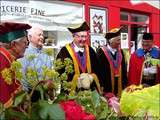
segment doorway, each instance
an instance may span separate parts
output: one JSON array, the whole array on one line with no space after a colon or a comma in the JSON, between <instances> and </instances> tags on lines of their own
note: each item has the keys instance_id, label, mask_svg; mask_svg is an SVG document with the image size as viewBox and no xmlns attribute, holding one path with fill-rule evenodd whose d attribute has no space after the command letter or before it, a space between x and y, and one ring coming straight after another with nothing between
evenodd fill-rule
<instances>
[{"instance_id":1,"label":"doorway","mask_svg":"<svg viewBox=\"0 0 160 120\"><path fill-rule=\"evenodd\" d=\"M133 45L132 48L133 46L133 51L132 52L141 47L142 36L144 32L147 32L147 26L144 26L135 24L131 24L131 37L130 41L131 41Z\"/></svg>"},{"instance_id":2,"label":"doorway","mask_svg":"<svg viewBox=\"0 0 160 120\"><path fill-rule=\"evenodd\" d=\"M148 28L149 22L149 16L141 14L138 14L126 12L122 11L120 16L121 20L121 26L123 26L124 30L123 28L122 33L127 33L128 35L128 48L130 53L132 53L137 49L141 47L141 42L143 33L145 32L149 32L149 26Z\"/></svg>"}]
</instances>

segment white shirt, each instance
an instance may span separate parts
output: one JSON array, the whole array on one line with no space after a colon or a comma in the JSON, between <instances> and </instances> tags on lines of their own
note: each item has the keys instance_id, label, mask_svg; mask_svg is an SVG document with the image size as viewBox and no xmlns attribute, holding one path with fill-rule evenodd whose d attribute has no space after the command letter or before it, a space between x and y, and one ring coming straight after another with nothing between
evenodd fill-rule
<instances>
[{"instance_id":1,"label":"white shirt","mask_svg":"<svg viewBox=\"0 0 160 120\"><path fill-rule=\"evenodd\" d=\"M80 52L84 52L84 48L80 48L74 43L73 42L74 46L74 49L76 53L80 51Z\"/></svg>"},{"instance_id":2,"label":"white shirt","mask_svg":"<svg viewBox=\"0 0 160 120\"><path fill-rule=\"evenodd\" d=\"M113 48L109 45L107 45L107 48L110 50L113 55L115 55L115 54L117 51L118 50Z\"/></svg>"}]
</instances>

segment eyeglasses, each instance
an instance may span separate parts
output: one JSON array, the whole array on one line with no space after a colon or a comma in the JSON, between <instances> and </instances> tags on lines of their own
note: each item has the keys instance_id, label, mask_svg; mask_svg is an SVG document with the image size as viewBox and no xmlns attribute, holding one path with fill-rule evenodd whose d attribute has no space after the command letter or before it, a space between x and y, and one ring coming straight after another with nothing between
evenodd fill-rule
<instances>
[{"instance_id":1,"label":"eyeglasses","mask_svg":"<svg viewBox=\"0 0 160 120\"><path fill-rule=\"evenodd\" d=\"M87 39L88 37L88 35L82 35L74 34L74 36L76 36L82 39Z\"/></svg>"}]
</instances>

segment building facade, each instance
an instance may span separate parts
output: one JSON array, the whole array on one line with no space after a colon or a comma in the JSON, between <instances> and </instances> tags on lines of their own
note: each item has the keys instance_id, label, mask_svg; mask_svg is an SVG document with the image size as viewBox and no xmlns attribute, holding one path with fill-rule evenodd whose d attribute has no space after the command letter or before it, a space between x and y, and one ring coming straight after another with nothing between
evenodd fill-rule
<instances>
[{"instance_id":1,"label":"building facade","mask_svg":"<svg viewBox=\"0 0 160 120\"><path fill-rule=\"evenodd\" d=\"M121 47L130 51L131 52L135 51L137 48L141 46L141 38L143 32L152 32L154 36L154 42L156 46L160 47L160 9L154 5L160 5L159 1L151 1L141 2L141 0L45 0L47 1L39 0L40 1L27 0L19 2L19 1L2 0L0 8L1 14L0 21L2 22L6 21L10 21L26 23L33 24L37 23L44 27L45 43L46 48L50 47L55 49L55 56L59 49L63 46L68 42L72 42L72 36L68 31L67 27L73 26L80 23L85 20L87 21L90 26L90 38L87 42L94 48L96 48L107 43L104 37L104 34L111 29L117 27L123 26L124 28L121 35Z\"/></svg>"},{"instance_id":2,"label":"building facade","mask_svg":"<svg viewBox=\"0 0 160 120\"><path fill-rule=\"evenodd\" d=\"M106 21L107 19L106 25L106 29L109 30L115 27L117 27L124 26L125 28L123 32L126 33L127 37L128 47L130 51L132 44L134 48L131 49L137 49L139 46L140 48L140 43L141 37L143 32L152 32L154 36L154 43L158 46L160 47L160 8L158 8L146 2L140 2L134 3L134 0L130 1L132 0L64 0L68 2L76 3L84 5L85 16L85 20L87 20L89 24L91 22L90 15L91 11L90 10L94 8L97 9L102 9L106 11ZM151 1L155 5L160 3L155 1ZM124 45L124 47L127 47L127 45Z\"/></svg>"}]
</instances>

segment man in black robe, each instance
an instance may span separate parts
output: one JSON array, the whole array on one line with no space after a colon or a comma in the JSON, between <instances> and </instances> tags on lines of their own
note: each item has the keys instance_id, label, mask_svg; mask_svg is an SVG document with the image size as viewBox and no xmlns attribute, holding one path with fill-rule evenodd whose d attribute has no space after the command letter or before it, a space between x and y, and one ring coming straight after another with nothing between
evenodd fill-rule
<instances>
[{"instance_id":1,"label":"man in black robe","mask_svg":"<svg viewBox=\"0 0 160 120\"><path fill-rule=\"evenodd\" d=\"M72 34L73 38L73 42L68 44L61 49L57 56L57 60L58 58L62 59L62 62L65 58L69 58L73 61L74 71L73 73L68 75L68 81L71 81L72 83L72 88L71 86L72 92L70 92L72 95L77 88L84 89L88 89L91 88L92 90L97 89L99 93L100 91L101 93L100 85L102 78L100 64L98 60L95 52L86 42L89 37L88 36L89 27L86 22L83 22L81 25L75 28L68 28L68 29ZM65 70L61 70L60 73L63 73L64 71ZM85 78L90 78L90 79L87 83L87 79ZM89 88L87 86L88 82L89 84L90 82ZM80 82L81 84L82 85L78 84ZM81 81L83 81L83 83L82 84ZM84 79L82 78L84 77Z\"/></svg>"},{"instance_id":2,"label":"man in black robe","mask_svg":"<svg viewBox=\"0 0 160 120\"><path fill-rule=\"evenodd\" d=\"M105 37L106 39L108 44L98 49L97 54L101 63L103 67L104 75L105 78L103 82L103 89L104 93L111 93L117 96L120 96L121 94L122 89L124 89L127 84L127 68L124 53L120 47L120 33L122 28L115 28L113 29L107 33L106 33Z\"/></svg>"}]
</instances>

